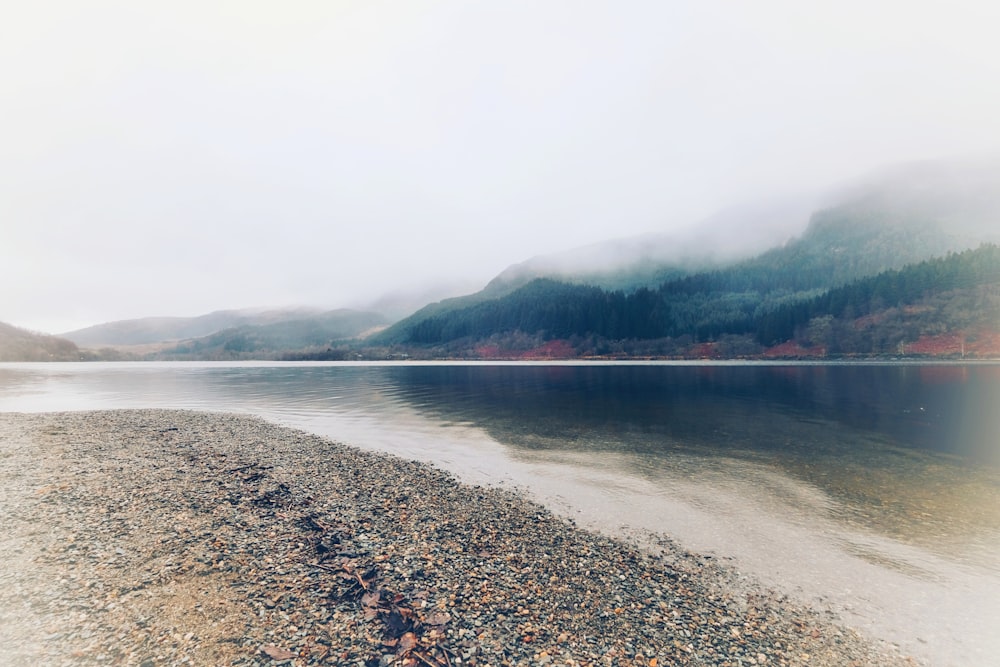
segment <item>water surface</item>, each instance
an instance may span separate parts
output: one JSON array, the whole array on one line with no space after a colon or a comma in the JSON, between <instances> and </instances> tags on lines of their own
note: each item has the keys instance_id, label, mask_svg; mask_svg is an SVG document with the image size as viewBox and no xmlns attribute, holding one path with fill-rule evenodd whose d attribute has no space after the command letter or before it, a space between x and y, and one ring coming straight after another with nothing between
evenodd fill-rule
<instances>
[{"instance_id":1,"label":"water surface","mask_svg":"<svg viewBox=\"0 0 1000 667\"><path fill-rule=\"evenodd\" d=\"M158 364L0 364L0 411L160 407L248 412L364 447L433 462L474 483L514 484L581 524L613 533L665 533L687 548L725 558L756 579L814 603L833 608L850 624L901 644L907 651L945 665L992 665L1000 644L994 636L1000 613L1000 365L585 364Z\"/></svg>"}]
</instances>

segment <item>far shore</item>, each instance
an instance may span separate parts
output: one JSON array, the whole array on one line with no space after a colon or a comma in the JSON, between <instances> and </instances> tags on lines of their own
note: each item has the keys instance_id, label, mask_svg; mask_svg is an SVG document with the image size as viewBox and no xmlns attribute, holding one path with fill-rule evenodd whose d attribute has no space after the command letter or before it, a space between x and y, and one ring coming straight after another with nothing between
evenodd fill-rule
<instances>
[{"instance_id":1,"label":"far shore","mask_svg":"<svg viewBox=\"0 0 1000 667\"><path fill-rule=\"evenodd\" d=\"M39 364L62 363L86 365L103 363L116 364L233 364L301 365L322 364L413 364L426 363L449 364L598 364L632 364L655 363L683 365L730 365L741 364L764 365L1000 365L1000 356L957 357L953 356L892 356L888 355L824 356L761 356L725 357L606 356L561 356L501 355L484 357L395 355L384 357L363 357L344 359L297 359L261 357L255 358L195 359L145 359L137 357L106 359L96 356L68 359L2 359L0 364Z\"/></svg>"},{"instance_id":2,"label":"far shore","mask_svg":"<svg viewBox=\"0 0 1000 667\"><path fill-rule=\"evenodd\" d=\"M464 484L429 465L359 450L247 416L160 410L30 414L0 413L0 663L14 665L396 665L736 665L889 666L922 664L889 645L846 628L824 610L807 608L762 588L712 559L683 551L666 538L651 551L581 529L514 492Z\"/></svg>"}]
</instances>

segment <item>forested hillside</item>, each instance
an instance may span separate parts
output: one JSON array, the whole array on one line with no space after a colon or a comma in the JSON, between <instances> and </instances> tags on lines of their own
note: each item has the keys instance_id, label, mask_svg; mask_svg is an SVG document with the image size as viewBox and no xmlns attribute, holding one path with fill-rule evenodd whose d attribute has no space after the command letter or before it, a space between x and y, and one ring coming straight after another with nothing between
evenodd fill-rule
<instances>
[{"instance_id":1,"label":"forested hillside","mask_svg":"<svg viewBox=\"0 0 1000 667\"><path fill-rule=\"evenodd\" d=\"M528 329L519 329L519 347L541 340L533 322L549 309L573 310L575 306L543 304L545 291L560 299L586 293L585 285L602 288L607 304L588 313L566 313L562 321L583 320L595 325L561 327L559 331L619 340L632 335L690 336L699 342L751 329L749 321L782 306L806 301L836 287L892 269L976 247L983 242L1000 243L1000 166L992 162L946 163L927 162L904 165L865 178L831 196L809 218L809 223L801 234L747 259L733 247L759 248L758 235L789 229L789 221L802 214L801 208L741 210L705 221L709 228L694 236L674 238L662 235L614 241L524 262L501 273L481 292L431 305L392 326L375 340L384 345L435 345L467 336L482 336L503 304L489 304L540 277L553 281L533 286L516 299ZM645 302L656 303L647 313L642 306ZM555 331L545 329L546 341ZM579 288L556 287L555 282Z\"/></svg>"},{"instance_id":2,"label":"forested hillside","mask_svg":"<svg viewBox=\"0 0 1000 667\"><path fill-rule=\"evenodd\" d=\"M769 270L756 261L725 271L700 274L665 283L655 290L643 288L629 293L539 279L503 297L419 320L408 329L404 345L435 350L435 354L502 355L504 350L532 350L556 340L566 341L559 356L613 355L752 356L764 354L769 347L792 341L798 343L802 354L890 354L905 352L905 343L955 330L1000 326L1000 248L990 243L979 248L915 264L826 289L817 286L823 275L779 267Z\"/></svg>"},{"instance_id":3,"label":"forested hillside","mask_svg":"<svg viewBox=\"0 0 1000 667\"><path fill-rule=\"evenodd\" d=\"M1000 282L1000 247L988 243L975 250L949 254L943 258L926 261L897 270L892 270L832 289L811 299L781 306L754 319L754 329L760 342L768 346L790 339L804 326L834 319L851 321L896 308L933 300L939 303L938 308L924 310L925 329L930 330L947 324L970 324L997 313L993 297ZM832 349L843 347L854 350L860 346L846 341L837 342L832 331L814 341ZM983 300L968 302L955 298L959 294L976 295ZM950 310L946 310L949 300L956 302Z\"/></svg>"}]
</instances>

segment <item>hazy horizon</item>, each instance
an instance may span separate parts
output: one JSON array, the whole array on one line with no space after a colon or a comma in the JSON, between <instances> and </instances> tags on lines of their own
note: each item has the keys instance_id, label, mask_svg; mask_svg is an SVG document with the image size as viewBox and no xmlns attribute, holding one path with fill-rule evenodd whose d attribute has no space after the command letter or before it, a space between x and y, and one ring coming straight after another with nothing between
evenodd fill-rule
<instances>
[{"instance_id":1,"label":"hazy horizon","mask_svg":"<svg viewBox=\"0 0 1000 667\"><path fill-rule=\"evenodd\" d=\"M328 308L361 306L394 291L418 292L439 284L482 285L512 264L612 239L683 231L720 211L769 199L819 194L894 164L1000 154L1000 45L992 35L1000 9L977 2L871 3L588 2L500 3L293 2L275 6L230 2L179 2L155 7L108 0L84 4L56 0L11 7L0 46L2 238L0 242L0 321L52 334L109 321L155 316L193 316L224 309L301 305Z\"/></svg>"}]
</instances>

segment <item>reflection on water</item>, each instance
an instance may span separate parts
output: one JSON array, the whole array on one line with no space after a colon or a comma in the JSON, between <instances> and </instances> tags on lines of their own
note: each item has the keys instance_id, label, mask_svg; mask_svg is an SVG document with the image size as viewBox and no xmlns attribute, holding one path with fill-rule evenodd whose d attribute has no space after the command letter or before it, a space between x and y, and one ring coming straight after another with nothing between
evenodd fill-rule
<instances>
[{"instance_id":1,"label":"reflection on water","mask_svg":"<svg viewBox=\"0 0 1000 667\"><path fill-rule=\"evenodd\" d=\"M405 367L393 369L393 376L412 403L432 410L469 411L480 415L492 411L527 419L529 432L575 427L573 433L594 429L619 429L622 433L659 432L681 447L694 439L699 447L721 447L751 450L790 450L800 447L815 450L816 446L744 434L741 428L726 431L726 427L747 418L753 422L776 413L792 416L804 425L813 419L867 431L894 440L903 446L954 455L966 460L1000 465L1000 451L986 434L994 435L999 424L995 408L1000 405L1000 366L732 365L683 366L631 365L623 366L461 366Z\"/></svg>"},{"instance_id":2,"label":"reflection on water","mask_svg":"<svg viewBox=\"0 0 1000 667\"><path fill-rule=\"evenodd\" d=\"M474 422L498 441L524 452L581 451L627 453L629 472L653 479L670 477L669 468L692 475L724 458L764 464L817 487L836 502L834 512L842 519L899 539L995 566L995 538L1000 532L1000 366L840 366L785 366L445 367L396 369L395 378L403 397L414 406L445 421Z\"/></svg>"},{"instance_id":3,"label":"reflection on water","mask_svg":"<svg viewBox=\"0 0 1000 667\"><path fill-rule=\"evenodd\" d=\"M815 487L837 502L832 513L892 537L946 551L986 548L975 540L1000 533L1000 366L988 365L609 365L274 365L146 364L0 366L0 410L27 410L159 406L248 411L291 421L330 421L329 426L352 427L333 436L367 438L372 427L387 430L386 445L396 428L386 420L419 415L422 426L463 425L482 430L516 457L542 459L556 452L624 454L616 459L631 474L654 480L682 474L695 475L731 459L763 465Z\"/></svg>"},{"instance_id":4,"label":"reflection on water","mask_svg":"<svg viewBox=\"0 0 1000 667\"><path fill-rule=\"evenodd\" d=\"M852 609L858 623L925 652L941 664L986 664L1000 648L992 630L1000 614L1000 365L673 365L667 364L559 365L174 364L0 365L0 411L127 407L171 407L250 412L362 446L436 462L477 483L511 481L586 524L613 531L621 525L668 533L690 547L735 558L738 565L760 578Z\"/></svg>"},{"instance_id":5,"label":"reflection on water","mask_svg":"<svg viewBox=\"0 0 1000 667\"><path fill-rule=\"evenodd\" d=\"M844 520L858 522L892 537L946 549L962 542L961 537L1000 531L1000 366L767 365L291 365L127 364L0 366L0 410L74 409L125 406L165 406L254 412L285 419L331 419L334 424L375 421L391 431L386 419L417 415L441 425L465 425L482 430L517 457L565 452L626 454L628 472L654 480L679 467L688 474L730 458L765 465L817 487L835 501Z\"/></svg>"}]
</instances>

